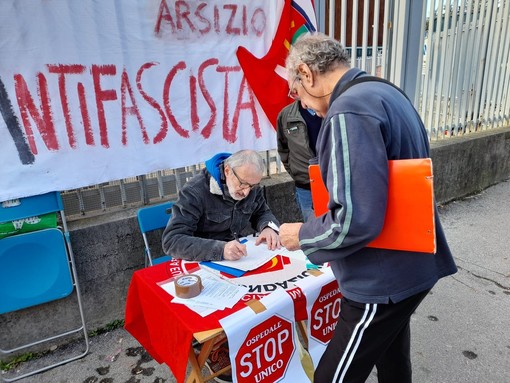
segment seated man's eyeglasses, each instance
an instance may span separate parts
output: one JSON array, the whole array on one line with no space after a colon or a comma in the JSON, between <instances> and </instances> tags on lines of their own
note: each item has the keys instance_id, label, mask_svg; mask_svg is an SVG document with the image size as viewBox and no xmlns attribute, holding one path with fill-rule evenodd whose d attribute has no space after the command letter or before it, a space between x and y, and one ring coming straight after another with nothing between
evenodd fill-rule
<instances>
[{"instance_id":1,"label":"seated man's eyeglasses","mask_svg":"<svg viewBox=\"0 0 510 383\"><path fill-rule=\"evenodd\" d=\"M241 180L234 170L234 168L231 168L232 172L236 178L239 184L239 188L244 190L245 189L252 189L257 187L259 186L258 182L257 184L251 184Z\"/></svg>"},{"instance_id":2,"label":"seated man's eyeglasses","mask_svg":"<svg viewBox=\"0 0 510 383\"><path fill-rule=\"evenodd\" d=\"M296 100L300 100L300 98L297 91L297 88L294 88L296 81L300 81L298 82L301 83L301 78L298 76L296 76L293 81L289 89L288 96L288 97L293 99Z\"/></svg>"}]
</instances>

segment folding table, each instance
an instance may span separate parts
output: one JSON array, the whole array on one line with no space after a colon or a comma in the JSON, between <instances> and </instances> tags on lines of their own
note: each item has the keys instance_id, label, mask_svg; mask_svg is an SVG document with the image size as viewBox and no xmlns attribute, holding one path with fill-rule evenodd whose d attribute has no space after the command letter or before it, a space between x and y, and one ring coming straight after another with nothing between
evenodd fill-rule
<instances>
[{"instance_id":1,"label":"folding table","mask_svg":"<svg viewBox=\"0 0 510 383\"><path fill-rule=\"evenodd\" d=\"M136 271L129 286L126 307L125 327L153 357L157 362L168 364L178 383L185 382L187 363L191 365L191 372L186 381L187 383L208 381L212 376L202 376L203 366L215 344L224 340L225 335L220 325L219 320L242 308L246 307L247 301L257 297L262 297L266 292L253 288L253 292L244 300L239 301L233 308L215 312L205 317L202 317L184 305L171 303L172 297L159 284L188 271L186 267L194 268L178 259L173 260ZM262 280L269 272L272 279L282 286L287 286L289 294L293 297L298 328L303 332L306 327L303 323L306 318L306 304L304 294L297 289L292 288L292 282L310 276L314 271L307 271L305 262L299 263L300 267L296 267L297 261L291 268L292 260L284 263L284 256L272 263L271 268L279 271L268 271L260 274ZM202 345L200 354L196 356L192 345L193 339ZM292 270L290 274L286 274L286 270ZM284 279L278 283L279 277ZM227 368L217 374L230 369Z\"/></svg>"}]
</instances>

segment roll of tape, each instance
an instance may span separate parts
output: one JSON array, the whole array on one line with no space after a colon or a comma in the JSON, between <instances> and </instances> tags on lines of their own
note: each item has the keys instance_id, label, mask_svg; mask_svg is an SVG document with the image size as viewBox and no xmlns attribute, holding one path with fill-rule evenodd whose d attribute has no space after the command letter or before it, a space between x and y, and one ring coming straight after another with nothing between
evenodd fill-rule
<instances>
[{"instance_id":1,"label":"roll of tape","mask_svg":"<svg viewBox=\"0 0 510 383\"><path fill-rule=\"evenodd\" d=\"M177 278L174 283L175 285L175 289L177 297L186 299L195 297L200 294L203 288L200 276L191 274L187 275L184 275Z\"/></svg>"}]
</instances>

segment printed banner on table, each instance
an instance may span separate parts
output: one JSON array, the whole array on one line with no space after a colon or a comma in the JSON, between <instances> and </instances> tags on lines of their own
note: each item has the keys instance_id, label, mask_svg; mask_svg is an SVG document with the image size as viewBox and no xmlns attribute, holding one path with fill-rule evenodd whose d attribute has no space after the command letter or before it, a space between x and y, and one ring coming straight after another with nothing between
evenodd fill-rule
<instances>
[{"instance_id":1,"label":"printed banner on table","mask_svg":"<svg viewBox=\"0 0 510 383\"><path fill-rule=\"evenodd\" d=\"M276 147L274 111L288 104L286 77L281 65L288 51L290 38L306 30L313 30L315 22L311 0L250 1L128 0L124 1L102 0L73 1L65 0L1 0L0 8L0 201L58 190L65 190L202 162L219 152L234 152L240 149L268 150ZM279 91L272 89L277 83Z\"/></svg>"},{"instance_id":2,"label":"printed banner on table","mask_svg":"<svg viewBox=\"0 0 510 383\"><path fill-rule=\"evenodd\" d=\"M336 280L330 267L321 268L322 274L301 280L297 284L304 292L306 298L308 318L307 324L308 344L308 349L315 368L319 361L334 333L340 314L341 294Z\"/></svg>"},{"instance_id":3,"label":"printed banner on table","mask_svg":"<svg viewBox=\"0 0 510 383\"><path fill-rule=\"evenodd\" d=\"M266 310L256 313L252 308L247 307L219 321L227 336L232 368L233 382L254 383L265 382L269 383L280 382L310 382L301 362L296 335L292 298L281 288L260 300Z\"/></svg>"},{"instance_id":4,"label":"printed banner on table","mask_svg":"<svg viewBox=\"0 0 510 383\"><path fill-rule=\"evenodd\" d=\"M307 263L304 259L290 258L286 256L279 255L258 269L246 273L241 277L235 278L235 283L248 287L248 292L242 299L246 302L252 299L260 299L265 296L280 288L284 289L291 297L294 303L294 308L297 320L302 318L306 318L306 308L304 296L302 290L297 286L297 282L301 280L310 278L310 274L307 268Z\"/></svg>"}]
</instances>

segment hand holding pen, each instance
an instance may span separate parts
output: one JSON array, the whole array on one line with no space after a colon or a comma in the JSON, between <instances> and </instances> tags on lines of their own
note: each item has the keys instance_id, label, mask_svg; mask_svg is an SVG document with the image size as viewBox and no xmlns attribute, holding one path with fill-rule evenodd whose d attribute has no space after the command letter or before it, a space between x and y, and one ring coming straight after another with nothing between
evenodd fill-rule
<instances>
[{"instance_id":1,"label":"hand holding pen","mask_svg":"<svg viewBox=\"0 0 510 383\"><path fill-rule=\"evenodd\" d=\"M236 240L230 241L225 244L223 258L226 260L238 260L243 257L247 255L247 249L245 244L246 240L241 240L240 242L238 235L234 234Z\"/></svg>"}]
</instances>

